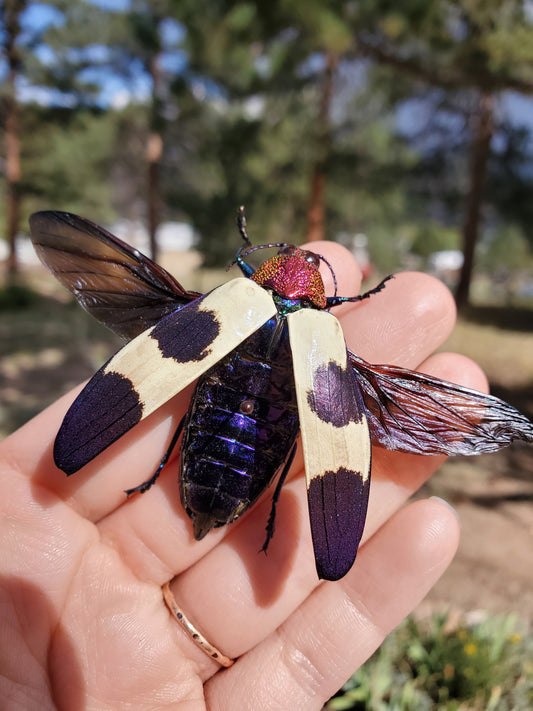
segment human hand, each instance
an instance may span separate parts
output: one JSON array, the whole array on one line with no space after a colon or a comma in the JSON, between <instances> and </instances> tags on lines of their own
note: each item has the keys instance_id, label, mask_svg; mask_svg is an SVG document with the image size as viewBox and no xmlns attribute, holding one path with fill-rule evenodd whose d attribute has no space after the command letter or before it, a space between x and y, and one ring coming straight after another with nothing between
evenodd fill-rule
<instances>
[{"instance_id":1,"label":"human hand","mask_svg":"<svg viewBox=\"0 0 533 711\"><path fill-rule=\"evenodd\" d=\"M337 583L318 583L314 564L301 456L297 456L279 502L275 534L266 555L259 554L269 513L271 489L251 511L229 527L218 529L199 542L192 539L190 522L179 503L176 455L166 467L158 483L149 492L126 501L123 490L142 482L154 469L188 403L189 389L158 410L74 476L67 479L54 465L51 452L56 432L75 393L68 394L0 444L2 639L2 696L12 709L192 709L318 709L425 595L452 559L458 540L458 523L452 511L438 500L419 501L399 510L409 495L423 483L442 461L442 457L421 457L374 449L371 495L363 546L350 573ZM481 371L467 359L449 354L429 355L445 340L454 322L453 300L438 281L421 274L400 274L379 294L360 304L348 304L337 309L350 349L370 362L387 362L421 370L480 390L487 387ZM175 599L205 636L236 663L225 671L200 651L170 615L162 599L161 586L171 578ZM333 265L342 295L358 293L359 271L344 249L330 243L313 244Z\"/></svg>"}]
</instances>

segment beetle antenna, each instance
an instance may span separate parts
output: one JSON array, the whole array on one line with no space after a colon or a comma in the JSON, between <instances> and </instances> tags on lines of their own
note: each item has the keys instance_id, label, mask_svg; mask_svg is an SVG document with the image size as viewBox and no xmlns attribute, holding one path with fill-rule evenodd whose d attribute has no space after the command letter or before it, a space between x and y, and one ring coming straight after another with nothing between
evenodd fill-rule
<instances>
[{"instance_id":1,"label":"beetle antenna","mask_svg":"<svg viewBox=\"0 0 533 711\"><path fill-rule=\"evenodd\" d=\"M287 245L285 243L269 243L271 244L259 245L254 246L250 244L241 246L238 251L234 260L227 266L227 271L237 263L242 269L244 265L243 261L246 256L253 252L261 249L274 248L280 248ZM248 273L246 267L244 267L246 273Z\"/></svg>"},{"instance_id":2,"label":"beetle antenna","mask_svg":"<svg viewBox=\"0 0 533 711\"><path fill-rule=\"evenodd\" d=\"M241 205L238 210L237 221L238 228L242 238L248 248L252 244L247 234L246 227L246 223L245 210L244 206Z\"/></svg>"},{"instance_id":3,"label":"beetle antenna","mask_svg":"<svg viewBox=\"0 0 533 711\"><path fill-rule=\"evenodd\" d=\"M245 248L240 252L241 256L246 256L258 250L264 249L279 248L286 246L286 243L267 243L269 244L250 246Z\"/></svg>"}]
</instances>

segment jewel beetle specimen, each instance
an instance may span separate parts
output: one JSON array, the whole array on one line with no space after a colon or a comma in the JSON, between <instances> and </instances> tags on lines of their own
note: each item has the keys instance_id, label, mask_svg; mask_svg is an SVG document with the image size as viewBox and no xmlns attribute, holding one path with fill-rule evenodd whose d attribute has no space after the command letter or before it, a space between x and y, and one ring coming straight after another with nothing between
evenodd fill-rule
<instances>
[{"instance_id":1,"label":"jewel beetle specimen","mask_svg":"<svg viewBox=\"0 0 533 711\"><path fill-rule=\"evenodd\" d=\"M345 575L353 564L364 528L370 483L371 443L398 451L422 454L470 455L498 450L516 440L533 441L533 424L511 406L497 398L406 369L387 365L370 365L347 349L340 324L330 310L341 303L361 301L385 288L386 280L365 294L349 297L327 296L319 270L321 262L334 272L324 257L288 244L252 245L246 234L243 211L238 219L243 242L233 261L244 274L204 295L184 289L170 274L140 253L90 221L68 213L51 211L35 213L30 220L33 244L41 260L89 313L130 341L96 373L69 408L54 443L54 461L68 475L72 475L188 384L197 381L189 408L153 476L127 493L147 490L153 484L180 438L180 496L198 541L212 529L234 521L253 504L277 476L264 549L273 535L276 504L292 461L300 432L306 473L310 522L318 577L334 581ZM277 247L278 253L255 269L245 260L254 250Z\"/></svg>"}]
</instances>

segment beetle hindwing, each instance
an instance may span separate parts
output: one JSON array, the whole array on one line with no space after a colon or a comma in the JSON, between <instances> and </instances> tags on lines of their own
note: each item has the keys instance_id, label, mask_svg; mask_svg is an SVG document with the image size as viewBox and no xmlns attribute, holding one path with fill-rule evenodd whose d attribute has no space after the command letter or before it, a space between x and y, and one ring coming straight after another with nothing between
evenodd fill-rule
<instances>
[{"instance_id":1,"label":"beetle hindwing","mask_svg":"<svg viewBox=\"0 0 533 711\"><path fill-rule=\"evenodd\" d=\"M169 315L128 343L99 370L76 399L67 413L55 441L54 458L57 466L68 474L74 473L138 423L197 378L275 315L276 308L272 299L266 291L248 279L240 278L231 281Z\"/></svg>"},{"instance_id":2,"label":"beetle hindwing","mask_svg":"<svg viewBox=\"0 0 533 711\"><path fill-rule=\"evenodd\" d=\"M320 578L331 580L339 579L347 573L354 561L363 531L367 507L370 476L371 446L365 411L356 377L348 360L345 342L339 322L328 312L311 309L303 309L287 315L306 473L310 519L317 571Z\"/></svg>"},{"instance_id":3,"label":"beetle hindwing","mask_svg":"<svg viewBox=\"0 0 533 711\"><path fill-rule=\"evenodd\" d=\"M31 237L36 251L42 262L75 297L85 310L120 336L130 339L138 335L178 308L198 298L201 294L185 290L168 272L135 249L91 221L69 213L54 211L44 211L33 214L30 218Z\"/></svg>"},{"instance_id":4,"label":"beetle hindwing","mask_svg":"<svg viewBox=\"0 0 533 711\"><path fill-rule=\"evenodd\" d=\"M390 365L371 365L349 351L349 358L363 395L372 441L391 450L421 454L472 455L499 450L517 440L533 442L533 424L523 415L503 400L421 373Z\"/></svg>"}]
</instances>

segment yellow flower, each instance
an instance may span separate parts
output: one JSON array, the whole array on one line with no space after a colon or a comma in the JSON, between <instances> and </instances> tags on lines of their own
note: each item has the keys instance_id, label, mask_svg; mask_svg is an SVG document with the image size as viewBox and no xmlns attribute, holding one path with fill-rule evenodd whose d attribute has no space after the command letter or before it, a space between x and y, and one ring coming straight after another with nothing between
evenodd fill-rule
<instances>
[{"instance_id":1,"label":"yellow flower","mask_svg":"<svg viewBox=\"0 0 533 711\"><path fill-rule=\"evenodd\" d=\"M478 648L476 643L470 642L463 647L464 651L468 656L472 656L476 653Z\"/></svg>"}]
</instances>

